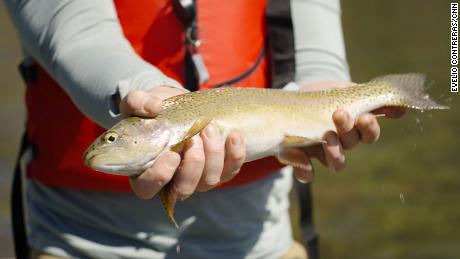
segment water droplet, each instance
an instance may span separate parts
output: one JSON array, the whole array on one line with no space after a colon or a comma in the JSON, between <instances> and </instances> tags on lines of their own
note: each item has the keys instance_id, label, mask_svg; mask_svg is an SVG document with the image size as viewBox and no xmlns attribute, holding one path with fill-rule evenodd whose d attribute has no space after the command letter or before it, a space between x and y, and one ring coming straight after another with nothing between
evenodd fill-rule
<instances>
[{"instance_id":1,"label":"water droplet","mask_svg":"<svg viewBox=\"0 0 460 259\"><path fill-rule=\"evenodd\" d=\"M417 144L415 142L413 146L413 150L414 152L417 148Z\"/></svg>"},{"instance_id":2,"label":"water droplet","mask_svg":"<svg viewBox=\"0 0 460 259\"><path fill-rule=\"evenodd\" d=\"M400 193L399 197L402 204L403 203L404 205L405 201L405 198L403 194L404 193Z\"/></svg>"},{"instance_id":3,"label":"water droplet","mask_svg":"<svg viewBox=\"0 0 460 259\"><path fill-rule=\"evenodd\" d=\"M421 122L421 121L417 116L415 119L416 123L420 124Z\"/></svg>"}]
</instances>

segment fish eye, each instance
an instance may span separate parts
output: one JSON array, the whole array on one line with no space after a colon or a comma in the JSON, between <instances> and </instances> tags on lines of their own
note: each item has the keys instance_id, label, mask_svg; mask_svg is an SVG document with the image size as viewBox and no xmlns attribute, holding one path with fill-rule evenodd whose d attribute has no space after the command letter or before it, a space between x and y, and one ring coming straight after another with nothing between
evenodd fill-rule
<instances>
[{"instance_id":1,"label":"fish eye","mask_svg":"<svg viewBox=\"0 0 460 259\"><path fill-rule=\"evenodd\" d=\"M105 142L107 144L111 144L115 142L118 138L119 137L117 133L113 132L109 132L107 133L103 136L104 143Z\"/></svg>"}]
</instances>

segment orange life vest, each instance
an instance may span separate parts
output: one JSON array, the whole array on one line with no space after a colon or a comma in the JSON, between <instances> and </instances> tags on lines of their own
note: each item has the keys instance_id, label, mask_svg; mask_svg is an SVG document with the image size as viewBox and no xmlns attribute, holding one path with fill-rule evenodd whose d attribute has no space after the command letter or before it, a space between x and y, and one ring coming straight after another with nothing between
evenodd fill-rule
<instances>
[{"instance_id":1,"label":"orange life vest","mask_svg":"<svg viewBox=\"0 0 460 259\"><path fill-rule=\"evenodd\" d=\"M29 139L33 146L34 157L27 166L28 177L50 186L103 191L131 191L127 177L106 174L94 171L85 166L82 161L82 153L104 130L82 114L75 106L59 85L42 69L38 68L35 81L29 84L26 91L27 114L28 118L27 130ZM203 58L210 76L209 80L199 85L200 90L208 89L242 75L248 71L252 71L244 78L231 86L270 87L270 68L268 55L260 57L266 46L266 18L265 13L267 0L242 0L222 1L202 0L196 2L198 34L202 43L198 49ZM185 41L184 28L174 12L170 0L116 0L115 5L124 34L138 54L144 59L157 67L165 74L185 85L184 73ZM271 174L282 167L274 158L266 158L245 164L239 174L233 179L221 186L233 186L251 182Z\"/></svg>"}]
</instances>

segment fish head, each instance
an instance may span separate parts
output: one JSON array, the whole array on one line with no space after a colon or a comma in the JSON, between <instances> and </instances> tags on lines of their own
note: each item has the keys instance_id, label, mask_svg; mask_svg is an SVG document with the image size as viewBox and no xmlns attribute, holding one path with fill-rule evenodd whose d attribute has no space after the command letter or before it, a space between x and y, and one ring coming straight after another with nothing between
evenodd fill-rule
<instances>
[{"instance_id":1,"label":"fish head","mask_svg":"<svg viewBox=\"0 0 460 259\"><path fill-rule=\"evenodd\" d=\"M131 117L121 121L113 127L104 133L90 145L84 154L83 159L86 165L97 171L119 175L132 176L140 174L147 168L151 166L156 159L167 147L171 133L165 122L153 119L146 119L135 117Z\"/></svg>"}]
</instances>

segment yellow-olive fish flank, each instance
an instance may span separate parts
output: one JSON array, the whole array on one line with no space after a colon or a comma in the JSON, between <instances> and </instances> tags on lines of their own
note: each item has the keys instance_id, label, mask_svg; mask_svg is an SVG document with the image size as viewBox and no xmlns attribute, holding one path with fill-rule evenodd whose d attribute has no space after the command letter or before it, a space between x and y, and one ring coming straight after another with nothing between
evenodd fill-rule
<instances>
[{"instance_id":1,"label":"yellow-olive fish flank","mask_svg":"<svg viewBox=\"0 0 460 259\"><path fill-rule=\"evenodd\" d=\"M295 92L273 89L245 88L225 88L189 93L172 97L163 101L163 111L152 119L132 117L123 120L94 141L85 153L84 160L88 166L98 171L119 175L136 176L152 165L157 157L167 149L180 153L185 143L212 122L220 129L224 140L231 131L237 131L244 137L246 145L246 162L269 156L276 156L282 163L302 168L302 163L285 151L297 147L317 144L321 142L326 131L336 131L332 119L333 112L339 108L346 109L354 119L362 114L384 106L396 106L424 110L449 108L431 100L425 91L425 76L421 74L397 74L378 77L367 83L339 89L309 92ZM160 195L168 215L175 224L173 214L176 198L170 192L168 187L164 187Z\"/></svg>"}]
</instances>

